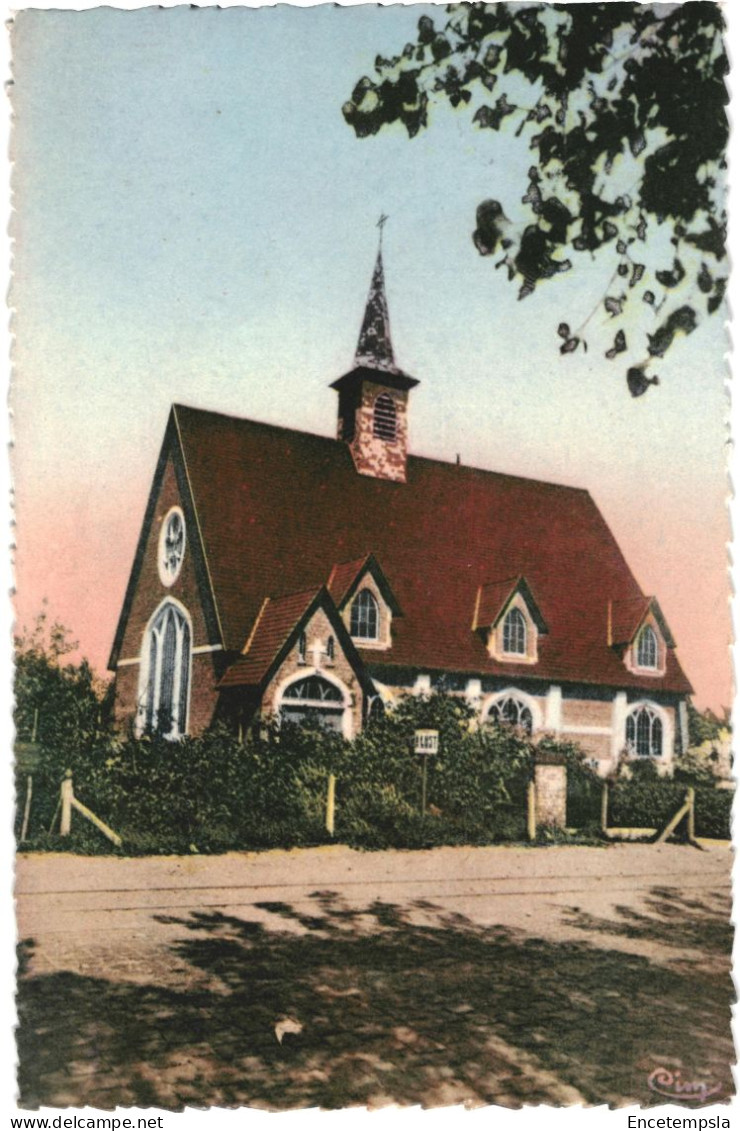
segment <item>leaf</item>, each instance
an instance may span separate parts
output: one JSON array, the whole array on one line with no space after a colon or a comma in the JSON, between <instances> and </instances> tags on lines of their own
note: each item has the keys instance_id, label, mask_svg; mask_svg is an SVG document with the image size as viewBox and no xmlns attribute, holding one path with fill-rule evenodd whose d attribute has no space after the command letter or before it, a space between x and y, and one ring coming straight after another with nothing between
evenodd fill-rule
<instances>
[{"instance_id":1,"label":"leaf","mask_svg":"<svg viewBox=\"0 0 740 1131\"><path fill-rule=\"evenodd\" d=\"M604 300L604 305L606 310L612 317L616 317L622 313L625 299L625 296L621 296L620 298L608 297Z\"/></svg>"},{"instance_id":2,"label":"leaf","mask_svg":"<svg viewBox=\"0 0 740 1131\"><path fill-rule=\"evenodd\" d=\"M627 382L630 393L635 398L643 395L647 390L650 385L659 385L659 378L656 376L649 378L645 376L642 366L631 367L627 371Z\"/></svg>"},{"instance_id":3,"label":"leaf","mask_svg":"<svg viewBox=\"0 0 740 1131\"><path fill-rule=\"evenodd\" d=\"M568 324L564 322L559 324L557 331L558 335L566 340L570 335L570 328Z\"/></svg>"},{"instance_id":4,"label":"leaf","mask_svg":"<svg viewBox=\"0 0 740 1131\"><path fill-rule=\"evenodd\" d=\"M625 263L621 263L617 269L618 273L621 277L625 277L629 272L629 266Z\"/></svg>"},{"instance_id":5,"label":"leaf","mask_svg":"<svg viewBox=\"0 0 740 1131\"><path fill-rule=\"evenodd\" d=\"M644 151L647 143L644 134L640 132L629 137L629 145L632 155L636 158Z\"/></svg>"},{"instance_id":6,"label":"leaf","mask_svg":"<svg viewBox=\"0 0 740 1131\"><path fill-rule=\"evenodd\" d=\"M613 347L608 350L605 355L608 359L613 359L620 353L625 351L627 347L626 343L626 339L624 331L620 329L615 336Z\"/></svg>"},{"instance_id":7,"label":"leaf","mask_svg":"<svg viewBox=\"0 0 740 1131\"><path fill-rule=\"evenodd\" d=\"M581 340L577 337L569 337L560 348L560 354L567 354L573 352L578 346Z\"/></svg>"},{"instance_id":8,"label":"leaf","mask_svg":"<svg viewBox=\"0 0 740 1131\"><path fill-rule=\"evenodd\" d=\"M638 239L644 242L646 238L647 228L647 223L643 215L641 216L638 224L635 229Z\"/></svg>"},{"instance_id":9,"label":"leaf","mask_svg":"<svg viewBox=\"0 0 740 1131\"><path fill-rule=\"evenodd\" d=\"M699 288L702 293L709 293L712 291L714 283L713 277L707 267L706 263L702 262L700 271L697 277L697 281Z\"/></svg>"},{"instance_id":10,"label":"leaf","mask_svg":"<svg viewBox=\"0 0 740 1131\"><path fill-rule=\"evenodd\" d=\"M663 286L667 288L672 288L678 285L685 276L685 271L680 260L675 257L672 271L667 270L656 272L656 280Z\"/></svg>"},{"instance_id":11,"label":"leaf","mask_svg":"<svg viewBox=\"0 0 740 1131\"><path fill-rule=\"evenodd\" d=\"M653 335L648 335L648 351L651 356L663 357L665 353L672 343L676 334L680 332L687 334L692 333L696 328L697 323L695 310L689 305L684 305L671 313L671 314Z\"/></svg>"},{"instance_id":12,"label":"leaf","mask_svg":"<svg viewBox=\"0 0 740 1131\"><path fill-rule=\"evenodd\" d=\"M640 263L633 263L632 270L632 275L629 284L631 288L641 281L645 271L645 265Z\"/></svg>"},{"instance_id":13,"label":"leaf","mask_svg":"<svg viewBox=\"0 0 740 1131\"><path fill-rule=\"evenodd\" d=\"M652 306L655 304L655 296L652 291L648 290L643 295L643 301Z\"/></svg>"},{"instance_id":14,"label":"leaf","mask_svg":"<svg viewBox=\"0 0 740 1131\"><path fill-rule=\"evenodd\" d=\"M627 252L628 248L627 244L623 240L619 240L616 246L616 249L618 253L623 255Z\"/></svg>"},{"instance_id":15,"label":"leaf","mask_svg":"<svg viewBox=\"0 0 740 1131\"><path fill-rule=\"evenodd\" d=\"M491 128L495 130L499 129L504 118L514 112L518 108L514 105L509 103L505 93L497 99L494 107L483 105L478 109L473 117L473 121L483 128Z\"/></svg>"}]
</instances>

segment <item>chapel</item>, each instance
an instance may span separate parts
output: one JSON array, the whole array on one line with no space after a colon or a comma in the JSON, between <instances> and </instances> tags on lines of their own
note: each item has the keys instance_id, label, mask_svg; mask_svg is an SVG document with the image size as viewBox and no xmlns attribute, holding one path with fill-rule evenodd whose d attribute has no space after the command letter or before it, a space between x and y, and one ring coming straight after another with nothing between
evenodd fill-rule
<instances>
[{"instance_id":1,"label":"chapel","mask_svg":"<svg viewBox=\"0 0 740 1131\"><path fill-rule=\"evenodd\" d=\"M692 690L677 658L675 641L656 598L643 593L588 491L415 455L408 450L408 418L416 380L398 365L392 345L382 252L379 248L352 367L331 384L338 394L336 439L176 404L171 408L111 653L117 723L135 733L198 734L219 719L241 733L267 715L332 728L349 738L404 696L442 692L467 699L479 725L515 726L535 737L546 734L577 741L604 774L626 750L666 767L688 743L686 698Z\"/></svg>"}]
</instances>

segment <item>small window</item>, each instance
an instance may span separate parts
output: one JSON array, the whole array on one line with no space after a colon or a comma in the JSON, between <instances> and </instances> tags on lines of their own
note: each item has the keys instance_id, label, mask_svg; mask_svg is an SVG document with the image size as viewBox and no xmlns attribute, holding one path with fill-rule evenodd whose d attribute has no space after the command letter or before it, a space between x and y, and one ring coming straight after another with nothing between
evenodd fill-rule
<instances>
[{"instance_id":1,"label":"small window","mask_svg":"<svg viewBox=\"0 0 740 1131\"><path fill-rule=\"evenodd\" d=\"M367 589L362 589L351 605L350 628L350 633L353 638L364 640L378 640L379 616L378 604L373 594Z\"/></svg>"},{"instance_id":2,"label":"small window","mask_svg":"<svg viewBox=\"0 0 740 1131\"><path fill-rule=\"evenodd\" d=\"M307 645L307 641L305 632L301 632L298 643L298 654L300 662L305 663L306 659Z\"/></svg>"},{"instance_id":3,"label":"small window","mask_svg":"<svg viewBox=\"0 0 740 1131\"><path fill-rule=\"evenodd\" d=\"M651 626L646 625L639 634L637 645L637 666L643 668L656 670L658 666L658 644L656 634Z\"/></svg>"},{"instance_id":4,"label":"small window","mask_svg":"<svg viewBox=\"0 0 740 1131\"><path fill-rule=\"evenodd\" d=\"M326 647L326 656L329 661L334 661L335 657L335 644L334 637L330 635L327 640Z\"/></svg>"},{"instance_id":5,"label":"small window","mask_svg":"<svg viewBox=\"0 0 740 1131\"><path fill-rule=\"evenodd\" d=\"M374 408L373 431L373 436L389 441L395 440L397 428L396 408L393 400L387 393L381 393L376 399Z\"/></svg>"},{"instance_id":6,"label":"small window","mask_svg":"<svg viewBox=\"0 0 740 1131\"><path fill-rule=\"evenodd\" d=\"M629 751L641 757L658 757L662 756L663 736L663 726L661 720L655 711L646 705L642 705L631 712L626 721L626 743Z\"/></svg>"},{"instance_id":7,"label":"small window","mask_svg":"<svg viewBox=\"0 0 740 1131\"><path fill-rule=\"evenodd\" d=\"M503 652L507 654L520 655L526 655L527 632L525 619L522 613L518 608L514 607L506 615L503 626Z\"/></svg>"}]
</instances>

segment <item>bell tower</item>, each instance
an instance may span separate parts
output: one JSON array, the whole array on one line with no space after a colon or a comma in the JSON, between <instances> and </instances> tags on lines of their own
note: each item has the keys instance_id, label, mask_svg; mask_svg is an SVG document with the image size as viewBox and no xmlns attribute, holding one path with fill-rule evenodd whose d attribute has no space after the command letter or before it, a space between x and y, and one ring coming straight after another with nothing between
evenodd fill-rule
<instances>
[{"instance_id":1,"label":"bell tower","mask_svg":"<svg viewBox=\"0 0 740 1131\"><path fill-rule=\"evenodd\" d=\"M386 217L381 217L379 224L381 232L379 247L352 369L331 384L339 393L338 416L338 439L345 441L349 446L357 472L362 475L405 483L408 439L407 409L409 391L420 382L406 374L396 365L392 345L382 257L382 230Z\"/></svg>"}]
</instances>

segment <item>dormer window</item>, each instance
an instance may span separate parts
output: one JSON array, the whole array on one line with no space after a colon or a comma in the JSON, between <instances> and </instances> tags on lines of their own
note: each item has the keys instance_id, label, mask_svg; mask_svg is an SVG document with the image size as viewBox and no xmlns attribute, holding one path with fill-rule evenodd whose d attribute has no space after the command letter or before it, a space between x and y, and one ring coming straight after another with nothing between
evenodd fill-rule
<instances>
[{"instance_id":1,"label":"dormer window","mask_svg":"<svg viewBox=\"0 0 740 1131\"><path fill-rule=\"evenodd\" d=\"M378 640L379 620L379 612L378 603L372 592L365 587L358 594L351 605L350 624L350 635L356 639L366 641L374 641Z\"/></svg>"},{"instance_id":2,"label":"dormer window","mask_svg":"<svg viewBox=\"0 0 740 1131\"><path fill-rule=\"evenodd\" d=\"M510 655L526 656L527 650L527 625L523 614L518 607L513 607L508 611L503 624L503 653Z\"/></svg>"},{"instance_id":3,"label":"dormer window","mask_svg":"<svg viewBox=\"0 0 740 1131\"><path fill-rule=\"evenodd\" d=\"M395 404L391 396L386 393L382 393L375 399L373 422L373 433L374 437L393 442L396 438L397 425Z\"/></svg>"},{"instance_id":4,"label":"dormer window","mask_svg":"<svg viewBox=\"0 0 740 1131\"><path fill-rule=\"evenodd\" d=\"M654 629L649 625L645 625L640 633L637 642L637 667L653 670L657 669L658 665L658 642Z\"/></svg>"}]
</instances>

